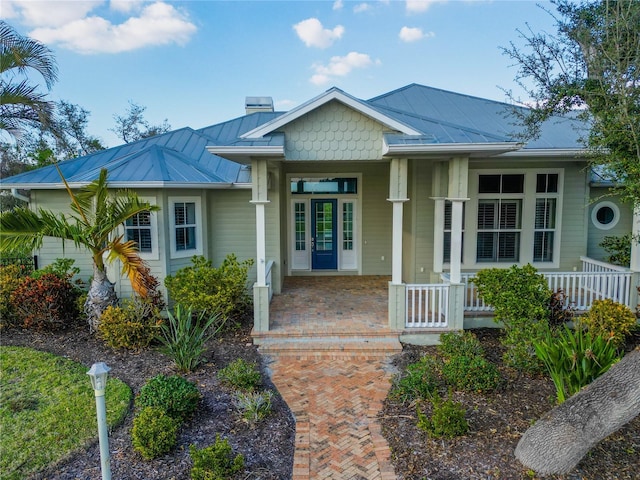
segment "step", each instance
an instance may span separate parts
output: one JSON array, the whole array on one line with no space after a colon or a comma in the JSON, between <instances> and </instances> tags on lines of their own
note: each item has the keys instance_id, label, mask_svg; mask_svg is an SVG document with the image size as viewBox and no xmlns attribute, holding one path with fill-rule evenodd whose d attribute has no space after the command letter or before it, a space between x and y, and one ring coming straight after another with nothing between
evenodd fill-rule
<instances>
[{"instance_id":1,"label":"step","mask_svg":"<svg viewBox=\"0 0 640 480\"><path fill-rule=\"evenodd\" d=\"M397 335L387 335L368 336L354 335L303 336L287 337L254 338L254 342L259 346L259 352L266 355L325 356L346 357L377 356L384 356L401 352L402 348Z\"/></svg>"}]
</instances>

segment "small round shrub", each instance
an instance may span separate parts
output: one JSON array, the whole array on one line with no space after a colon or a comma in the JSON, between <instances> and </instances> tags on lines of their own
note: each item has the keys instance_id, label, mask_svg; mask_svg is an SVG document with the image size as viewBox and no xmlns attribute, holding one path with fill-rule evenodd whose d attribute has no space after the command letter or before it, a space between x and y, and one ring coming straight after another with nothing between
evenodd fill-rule
<instances>
[{"instance_id":1,"label":"small round shrub","mask_svg":"<svg viewBox=\"0 0 640 480\"><path fill-rule=\"evenodd\" d=\"M133 350L147 348L157 335L158 329L162 322L159 312L150 302L137 298L123 302L123 306L110 306L102 313L98 327L98 333L101 339L109 346L114 349L123 348Z\"/></svg>"},{"instance_id":2,"label":"small round shrub","mask_svg":"<svg viewBox=\"0 0 640 480\"><path fill-rule=\"evenodd\" d=\"M193 464L191 471L191 480L226 480L244 469L244 457L240 454L234 456L232 449L227 439L221 439L220 435L216 433L216 439L214 444L199 450L195 445L190 445L189 449Z\"/></svg>"},{"instance_id":3,"label":"small round shrub","mask_svg":"<svg viewBox=\"0 0 640 480\"><path fill-rule=\"evenodd\" d=\"M443 363L442 370L442 374L448 385L458 390L481 392L486 392L494 390L498 387L501 379L500 373L495 365L484 358L480 356L465 356L459 355L450 358Z\"/></svg>"},{"instance_id":4,"label":"small round shrub","mask_svg":"<svg viewBox=\"0 0 640 480\"><path fill-rule=\"evenodd\" d=\"M588 313L584 316L580 318L579 323L585 327L591 336L601 336L619 346L623 344L627 335L637 326L637 320L631 309L624 305L616 302L610 299L604 299L594 301Z\"/></svg>"},{"instance_id":5,"label":"small round shrub","mask_svg":"<svg viewBox=\"0 0 640 480\"><path fill-rule=\"evenodd\" d=\"M10 297L12 307L17 316L19 324L25 328L43 331L54 331L64 329L77 321L79 314L76 304L76 300L79 293L78 289L66 278L61 278L54 274L46 273L37 278L26 277L22 283L13 291Z\"/></svg>"},{"instance_id":6,"label":"small round shrub","mask_svg":"<svg viewBox=\"0 0 640 480\"><path fill-rule=\"evenodd\" d=\"M261 384L261 375L255 363L246 362L244 359L237 359L218 372L218 378L223 384L239 390L252 391L256 389Z\"/></svg>"},{"instance_id":7,"label":"small round shrub","mask_svg":"<svg viewBox=\"0 0 640 480\"><path fill-rule=\"evenodd\" d=\"M429 436L437 438L444 437L451 438L463 435L467 433L469 429L468 423L465 417L465 409L461 404L450 399L442 400L438 395L434 395L432 399L433 408L431 417L429 418L421 411L419 403L417 407L418 428L427 432Z\"/></svg>"},{"instance_id":8,"label":"small round shrub","mask_svg":"<svg viewBox=\"0 0 640 480\"><path fill-rule=\"evenodd\" d=\"M449 358L457 356L484 356L484 351L476 335L469 331L464 331L462 332L449 332L440 335L440 343L437 348L438 352L443 356Z\"/></svg>"},{"instance_id":9,"label":"small round shrub","mask_svg":"<svg viewBox=\"0 0 640 480\"><path fill-rule=\"evenodd\" d=\"M3 328L16 325L17 321L16 313L11 303L11 295L24 280L24 270L20 265L12 265L0 266L0 328Z\"/></svg>"},{"instance_id":10,"label":"small round shrub","mask_svg":"<svg viewBox=\"0 0 640 480\"><path fill-rule=\"evenodd\" d=\"M192 416L200 400L201 396L195 384L180 376L167 376L160 374L150 379L141 389L135 401L136 407L140 408L151 407L159 408L175 420L182 422Z\"/></svg>"},{"instance_id":11,"label":"small round shrub","mask_svg":"<svg viewBox=\"0 0 640 480\"><path fill-rule=\"evenodd\" d=\"M161 408L148 406L142 409L135 417L133 421L132 436L132 442L134 449L140 453L145 460L151 460L169 452L176 446L179 422L171 417Z\"/></svg>"},{"instance_id":12,"label":"small round shrub","mask_svg":"<svg viewBox=\"0 0 640 480\"><path fill-rule=\"evenodd\" d=\"M419 361L408 366L403 374L397 375L394 379L394 384L392 388L391 395L403 402L411 401L419 399L427 399L432 393L436 391L440 384L438 373L441 366L439 361L435 357L429 356L423 356Z\"/></svg>"}]
</instances>

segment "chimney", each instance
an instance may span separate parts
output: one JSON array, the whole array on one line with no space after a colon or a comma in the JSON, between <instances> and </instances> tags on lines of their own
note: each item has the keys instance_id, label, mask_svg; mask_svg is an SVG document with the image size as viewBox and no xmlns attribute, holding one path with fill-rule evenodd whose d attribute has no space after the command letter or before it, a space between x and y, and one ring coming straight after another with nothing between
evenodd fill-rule
<instances>
[{"instance_id":1,"label":"chimney","mask_svg":"<svg viewBox=\"0 0 640 480\"><path fill-rule=\"evenodd\" d=\"M273 112L274 110L273 101L272 97L262 97L253 96L245 98L245 110L247 115L252 113L259 112Z\"/></svg>"}]
</instances>

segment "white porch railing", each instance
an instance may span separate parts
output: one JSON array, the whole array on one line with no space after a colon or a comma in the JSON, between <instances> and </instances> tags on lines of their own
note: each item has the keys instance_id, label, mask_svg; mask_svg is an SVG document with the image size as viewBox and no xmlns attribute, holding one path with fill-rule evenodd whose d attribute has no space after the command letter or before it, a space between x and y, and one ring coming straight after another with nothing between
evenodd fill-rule
<instances>
[{"instance_id":1,"label":"white porch railing","mask_svg":"<svg viewBox=\"0 0 640 480\"><path fill-rule=\"evenodd\" d=\"M581 257L583 272L542 272L551 290L556 291L561 288L567 296L572 307L579 312L587 311L591 306L594 300L599 300L608 298L632 308L636 307L631 305L633 273L628 269L602 262L585 257ZM467 272L461 274L461 281L465 284L464 295L464 311L474 312L492 311L491 307L485 304L478 294L476 285L469 280L477 274Z\"/></svg>"},{"instance_id":2,"label":"white porch railing","mask_svg":"<svg viewBox=\"0 0 640 480\"><path fill-rule=\"evenodd\" d=\"M406 317L405 328L443 328L448 326L449 285L445 283L440 284L430 284L424 285L406 284Z\"/></svg>"}]
</instances>

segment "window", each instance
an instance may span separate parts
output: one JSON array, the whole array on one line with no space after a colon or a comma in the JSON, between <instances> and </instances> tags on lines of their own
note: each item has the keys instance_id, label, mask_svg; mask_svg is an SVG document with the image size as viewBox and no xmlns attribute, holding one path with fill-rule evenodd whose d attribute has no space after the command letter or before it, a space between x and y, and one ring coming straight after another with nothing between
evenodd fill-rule
<instances>
[{"instance_id":1,"label":"window","mask_svg":"<svg viewBox=\"0 0 640 480\"><path fill-rule=\"evenodd\" d=\"M357 194L357 178L290 178L290 186L292 194Z\"/></svg>"},{"instance_id":2,"label":"window","mask_svg":"<svg viewBox=\"0 0 640 480\"><path fill-rule=\"evenodd\" d=\"M305 210L306 204L303 202L295 202L295 251L302 251L306 250L306 214Z\"/></svg>"},{"instance_id":3,"label":"window","mask_svg":"<svg viewBox=\"0 0 640 480\"><path fill-rule=\"evenodd\" d=\"M342 204L343 212L342 211L343 219L343 250L350 251L354 249L353 240L354 240L353 233L353 228L354 224L353 219L353 206L354 206L352 202L346 202Z\"/></svg>"},{"instance_id":4,"label":"window","mask_svg":"<svg viewBox=\"0 0 640 480\"><path fill-rule=\"evenodd\" d=\"M152 212L147 211L136 214L125 222L125 237L127 241L133 241L137 243L138 251L141 253L148 253L152 252L152 236L151 213Z\"/></svg>"},{"instance_id":5,"label":"window","mask_svg":"<svg viewBox=\"0 0 640 480\"><path fill-rule=\"evenodd\" d=\"M558 187L558 174L537 174L536 185L536 199L535 210L534 233L533 258L534 262L553 262L553 252L556 224L557 197Z\"/></svg>"},{"instance_id":6,"label":"window","mask_svg":"<svg viewBox=\"0 0 640 480\"><path fill-rule=\"evenodd\" d=\"M445 200L444 209L444 228L443 251L443 263L450 263L451 257L451 239L452 217L452 204L450 200ZM461 261L464 261L464 241L465 207L463 203L462 221L463 231L461 241L462 246Z\"/></svg>"},{"instance_id":7,"label":"window","mask_svg":"<svg viewBox=\"0 0 640 480\"><path fill-rule=\"evenodd\" d=\"M615 203L608 201L603 201L594 206L591 213L591 220L595 227L601 230L609 230L616 226L620 217L619 207Z\"/></svg>"},{"instance_id":8,"label":"window","mask_svg":"<svg viewBox=\"0 0 640 480\"><path fill-rule=\"evenodd\" d=\"M200 225L201 220L200 207L200 199L196 197L190 197L177 199L170 201L170 209L172 233L171 238L172 256L175 258L202 254L202 229Z\"/></svg>"},{"instance_id":9,"label":"window","mask_svg":"<svg viewBox=\"0 0 640 480\"><path fill-rule=\"evenodd\" d=\"M520 257L521 220L522 214L522 198L507 198L511 196L522 197L524 190L524 174L498 174L494 175L480 175L478 181L478 190L482 197L478 200L477 219L477 243L476 258L477 262L518 262Z\"/></svg>"}]
</instances>

